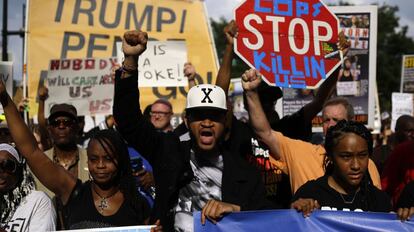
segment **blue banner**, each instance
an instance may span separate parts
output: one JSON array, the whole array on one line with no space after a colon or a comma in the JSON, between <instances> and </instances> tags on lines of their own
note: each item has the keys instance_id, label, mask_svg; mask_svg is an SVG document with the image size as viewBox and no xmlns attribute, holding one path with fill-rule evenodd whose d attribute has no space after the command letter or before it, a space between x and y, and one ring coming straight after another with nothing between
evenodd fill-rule
<instances>
[{"instance_id":1,"label":"blue banner","mask_svg":"<svg viewBox=\"0 0 414 232\"><path fill-rule=\"evenodd\" d=\"M409 221L401 222L394 213L351 212L339 211L324 211L318 210L312 213L310 217L304 218L302 214L292 210L272 210L268 211L256 211L233 213L227 215L215 225L207 220L206 225L201 225L201 216L200 212L194 213L194 232L223 232L234 231L241 232L246 231L262 232L281 231L285 232L290 231L345 231L349 232L354 231L407 231L414 231L414 221Z\"/></svg>"}]
</instances>

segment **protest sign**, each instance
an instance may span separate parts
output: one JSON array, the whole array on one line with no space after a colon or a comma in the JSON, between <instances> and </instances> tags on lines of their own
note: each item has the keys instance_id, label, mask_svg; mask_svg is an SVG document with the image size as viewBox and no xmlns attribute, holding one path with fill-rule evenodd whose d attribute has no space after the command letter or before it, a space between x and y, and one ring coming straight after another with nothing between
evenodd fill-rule
<instances>
[{"instance_id":1,"label":"protest sign","mask_svg":"<svg viewBox=\"0 0 414 232\"><path fill-rule=\"evenodd\" d=\"M61 103L71 104L75 106L79 115L112 114L112 107L114 91L113 81L110 75L112 67L117 64L115 58L99 59L88 58L86 59L59 59L51 61L46 80L46 84L49 90L49 97L45 103L45 115L48 116L51 108L54 104Z\"/></svg>"},{"instance_id":2,"label":"protest sign","mask_svg":"<svg viewBox=\"0 0 414 232\"><path fill-rule=\"evenodd\" d=\"M13 64L12 62L8 62L0 61L0 77L3 82L4 82L7 91L10 96L13 96ZM3 109L1 105L0 106L0 113L4 112L3 111Z\"/></svg>"},{"instance_id":3,"label":"protest sign","mask_svg":"<svg viewBox=\"0 0 414 232\"><path fill-rule=\"evenodd\" d=\"M139 87L157 87L180 86L188 86L188 80L183 74L184 65L188 60L186 46L184 41L148 41L146 51L139 57L138 67ZM121 62L124 58L122 51L122 42L117 42L117 60Z\"/></svg>"},{"instance_id":4,"label":"protest sign","mask_svg":"<svg viewBox=\"0 0 414 232\"><path fill-rule=\"evenodd\" d=\"M300 213L292 209L290 210L274 210L243 212L233 213L226 215L219 221L215 224L206 219L206 225L201 225L201 216L200 212L195 213L194 218L194 232L225 232L229 231L246 232L293 231L360 231L366 232L371 231L414 231L414 221L409 221L401 222L395 213L350 212L330 210L314 210L310 216L306 218Z\"/></svg>"},{"instance_id":5,"label":"protest sign","mask_svg":"<svg viewBox=\"0 0 414 232\"><path fill-rule=\"evenodd\" d=\"M351 44L347 57L344 58L344 64L339 73L337 85L337 90L334 94L334 97L344 97L354 106L355 116L355 120L365 124L373 129L375 110L374 112L375 100L376 60L377 6L339 6L328 8L334 12L340 21L340 31L344 32L346 38L350 40ZM288 115L292 114L308 103L312 101L314 95L314 91L306 90L284 89L283 106L283 115ZM322 115L320 114L313 119L313 131L322 131Z\"/></svg>"},{"instance_id":6,"label":"protest sign","mask_svg":"<svg viewBox=\"0 0 414 232\"><path fill-rule=\"evenodd\" d=\"M316 88L340 64L341 58L336 45L338 38L338 20L320 0L299 1L295 0L277 0L273 1L257 0L246 0L239 5L235 12L235 19L239 29L238 35L235 41L235 52L250 66L259 70L268 84L286 88Z\"/></svg>"},{"instance_id":7,"label":"protest sign","mask_svg":"<svg viewBox=\"0 0 414 232\"><path fill-rule=\"evenodd\" d=\"M148 33L150 40L171 41L185 41L187 47L188 59L194 65L202 78L197 79L198 83L214 83L218 68L218 64L204 1L150 0L120 0L116 1L102 0L90 0L86 1L74 0L59 0L55 1L31 0L28 3L27 65L31 117L37 113L36 99L38 83L41 70L47 70L50 60L55 59L96 58L116 57L116 42L122 41L122 36L125 31L139 29ZM140 88L142 108L158 99L163 98L169 100L173 105L175 112L182 112L185 107L185 98L189 88L182 86Z\"/></svg>"},{"instance_id":8,"label":"protest sign","mask_svg":"<svg viewBox=\"0 0 414 232\"><path fill-rule=\"evenodd\" d=\"M401 81L401 87L400 92L409 93L414 93L414 55L404 55L403 58L402 62Z\"/></svg>"},{"instance_id":9,"label":"protest sign","mask_svg":"<svg viewBox=\"0 0 414 232\"><path fill-rule=\"evenodd\" d=\"M414 116L414 112L413 105L414 103L413 98L413 94L407 93L392 93L392 113L391 130L394 131L396 122L399 117L403 115L407 115Z\"/></svg>"}]
</instances>

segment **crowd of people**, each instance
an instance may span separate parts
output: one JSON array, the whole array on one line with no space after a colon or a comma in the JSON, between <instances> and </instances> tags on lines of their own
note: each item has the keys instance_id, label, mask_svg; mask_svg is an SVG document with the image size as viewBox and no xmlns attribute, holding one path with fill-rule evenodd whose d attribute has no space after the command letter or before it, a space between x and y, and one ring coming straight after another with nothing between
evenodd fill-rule
<instances>
[{"instance_id":1,"label":"crowd of people","mask_svg":"<svg viewBox=\"0 0 414 232\"><path fill-rule=\"evenodd\" d=\"M353 106L344 98L332 98L338 78L347 75L338 68L320 87L312 101L293 114L279 118L274 106L282 94L280 88L268 86L262 82L260 73L252 68L241 75L246 109L249 113L249 122L240 121L233 114L228 95L230 83L234 39L238 30L233 21L224 29L226 45L223 58L215 84L197 84L198 75L192 63L186 63L184 71L190 84L182 124L174 129L170 122L174 112L172 104L164 99L159 99L145 109L141 109L138 76L138 59L146 49L148 34L140 31L129 31L124 34L122 48L125 58L121 67L114 70L115 87L113 115L87 133L83 131L84 119L74 106L64 103L54 105L50 110L49 117L45 118L45 101L49 96L46 87L39 88L38 125L29 127L24 121L18 108L7 93L4 83L0 83L0 99L8 125L0 129L0 231L44 231L140 225L154 225L152 231L193 231L193 212L201 211L202 224L209 220L215 224L229 213L250 210L279 209L295 209L308 218L313 210L323 209L382 212L396 212L396 219L407 220L414 214L414 161L414 117L406 115L399 118L392 138L375 144L370 130L354 120ZM324 143L312 145L312 119L322 110ZM338 46L345 54L349 43L341 36Z\"/></svg>"}]
</instances>

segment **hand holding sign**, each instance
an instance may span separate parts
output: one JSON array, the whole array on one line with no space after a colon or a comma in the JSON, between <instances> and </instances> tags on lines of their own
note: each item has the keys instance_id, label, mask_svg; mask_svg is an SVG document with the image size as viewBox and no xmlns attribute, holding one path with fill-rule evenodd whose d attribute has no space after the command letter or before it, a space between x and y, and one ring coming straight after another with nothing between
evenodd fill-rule
<instances>
[{"instance_id":1,"label":"hand holding sign","mask_svg":"<svg viewBox=\"0 0 414 232\"><path fill-rule=\"evenodd\" d=\"M246 71L245 72L242 76L242 86L245 92L246 91L256 91L259 86L261 81L261 77L260 73L256 70L255 69L251 69Z\"/></svg>"},{"instance_id":2,"label":"hand holding sign","mask_svg":"<svg viewBox=\"0 0 414 232\"><path fill-rule=\"evenodd\" d=\"M124 33L122 47L125 57L130 56L138 56L143 53L146 49L147 42L148 40L148 36L146 32L138 31L140 30L137 30L133 31L129 31Z\"/></svg>"}]
</instances>

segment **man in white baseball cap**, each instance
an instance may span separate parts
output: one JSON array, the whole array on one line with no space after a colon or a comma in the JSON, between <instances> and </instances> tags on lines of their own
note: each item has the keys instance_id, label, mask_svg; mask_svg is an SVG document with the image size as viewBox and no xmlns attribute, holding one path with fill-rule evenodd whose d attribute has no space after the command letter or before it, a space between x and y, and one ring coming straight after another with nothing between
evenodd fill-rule
<instances>
[{"instance_id":1,"label":"man in white baseball cap","mask_svg":"<svg viewBox=\"0 0 414 232\"><path fill-rule=\"evenodd\" d=\"M137 62L140 54L145 51L148 37L146 33L138 31L132 31L124 34L123 47L125 58L122 69L118 70L115 75L114 116L118 126L118 130L127 141L129 145L133 147L149 161L153 167L156 184L156 197L151 221L153 222L160 218L164 231L193 231L193 212L202 210L201 217L204 224L207 218L215 223L228 213L243 210L255 210L267 208L269 203L266 199L264 187L259 173L237 155L233 154L221 146L224 133L225 116L227 111L225 93L220 87L209 84L203 84L192 87L187 94L186 115L185 121L189 128L190 136L178 136L171 132L167 133L159 133L143 116L140 109L139 98Z\"/></svg>"}]
</instances>

